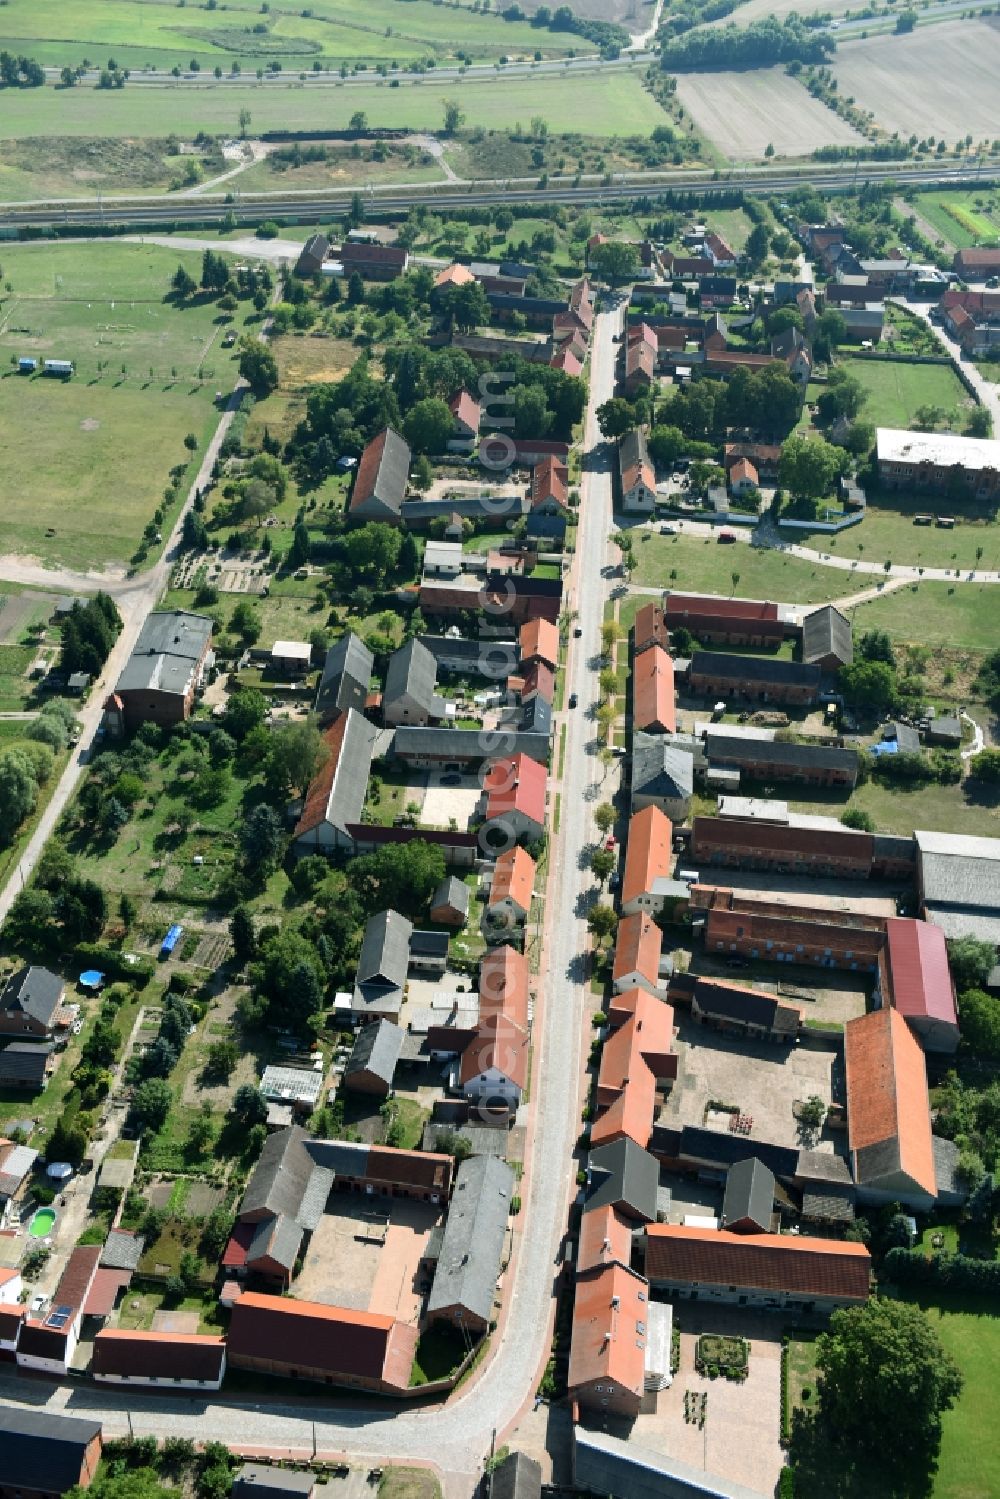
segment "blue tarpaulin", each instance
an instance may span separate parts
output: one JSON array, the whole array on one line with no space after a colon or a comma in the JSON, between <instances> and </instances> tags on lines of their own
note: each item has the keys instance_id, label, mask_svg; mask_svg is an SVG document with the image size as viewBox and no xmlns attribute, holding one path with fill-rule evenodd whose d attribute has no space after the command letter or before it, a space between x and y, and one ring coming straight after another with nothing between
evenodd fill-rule
<instances>
[{"instance_id":1,"label":"blue tarpaulin","mask_svg":"<svg viewBox=\"0 0 1000 1499\"><path fill-rule=\"evenodd\" d=\"M95 970L88 970L80 974L79 979L79 984L86 989L95 990L100 987L104 979L105 975Z\"/></svg>"},{"instance_id":2,"label":"blue tarpaulin","mask_svg":"<svg viewBox=\"0 0 1000 1499\"><path fill-rule=\"evenodd\" d=\"M170 927L161 945L160 953L161 957L167 957L172 953L183 932L183 926L175 924Z\"/></svg>"},{"instance_id":3,"label":"blue tarpaulin","mask_svg":"<svg viewBox=\"0 0 1000 1499\"><path fill-rule=\"evenodd\" d=\"M871 746L870 751L873 755L878 756L889 754L896 754L899 750L898 742L894 739L881 741Z\"/></svg>"}]
</instances>

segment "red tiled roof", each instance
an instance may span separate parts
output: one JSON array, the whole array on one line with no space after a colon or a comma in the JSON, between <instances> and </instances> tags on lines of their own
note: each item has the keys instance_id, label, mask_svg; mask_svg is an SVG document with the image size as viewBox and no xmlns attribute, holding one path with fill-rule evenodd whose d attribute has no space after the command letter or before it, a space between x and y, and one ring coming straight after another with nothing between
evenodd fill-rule
<instances>
[{"instance_id":1,"label":"red tiled roof","mask_svg":"<svg viewBox=\"0 0 1000 1499\"><path fill-rule=\"evenodd\" d=\"M487 1019L501 1014L527 1029L529 1005L529 967L527 958L507 943L491 949L481 960L479 975L479 991L480 1019Z\"/></svg>"},{"instance_id":2,"label":"red tiled roof","mask_svg":"<svg viewBox=\"0 0 1000 1499\"><path fill-rule=\"evenodd\" d=\"M578 357L569 347L565 347L554 354L550 361L550 367L577 378L582 372L583 365Z\"/></svg>"},{"instance_id":3,"label":"red tiled roof","mask_svg":"<svg viewBox=\"0 0 1000 1499\"><path fill-rule=\"evenodd\" d=\"M434 283L435 288L465 285L475 281L475 277L467 266L456 262L441 270L436 277Z\"/></svg>"},{"instance_id":4,"label":"red tiled roof","mask_svg":"<svg viewBox=\"0 0 1000 1499\"><path fill-rule=\"evenodd\" d=\"M646 1227L646 1269L650 1282L735 1286L758 1291L790 1292L800 1296L832 1297L861 1303L868 1299L870 1286L870 1254L863 1244L801 1236L766 1234L737 1234L724 1231L652 1223Z\"/></svg>"},{"instance_id":5,"label":"red tiled roof","mask_svg":"<svg viewBox=\"0 0 1000 1499\"><path fill-rule=\"evenodd\" d=\"M630 1265L633 1224L615 1205L591 1210L583 1215L580 1225L576 1265L577 1275L616 1261L626 1266Z\"/></svg>"},{"instance_id":6,"label":"red tiled roof","mask_svg":"<svg viewBox=\"0 0 1000 1499\"><path fill-rule=\"evenodd\" d=\"M672 823L659 807L652 804L633 815L629 823L621 896L623 906L650 892L654 879L669 876L672 854Z\"/></svg>"},{"instance_id":7,"label":"red tiled roof","mask_svg":"<svg viewBox=\"0 0 1000 1499\"><path fill-rule=\"evenodd\" d=\"M622 917L617 928L613 975L615 981L633 972L639 973L655 986L658 982L661 945L661 933L656 924L646 912Z\"/></svg>"},{"instance_id":8,"label":"red tiled roof","mask_svg":"<svg viewBox=\"0 0 1000 1499\"><path fill-rule=\"evenodd\" d=\"M732 486L742 481L748 480L756 486L759 482L759 476L757 470L748 458L743 457L738 459L731 467L729 473L729 479Z\"/></svg>"},{"instance_id":9,"label":"red tiled roof","mask_svg":"<svg viewBox=\"0 0 1000 1499\"><path fill-rule=\"evenodd\" d=\"M98 1333L94 1342L92 1369L94 1375L218 1381L224 1366L226 1343L224 1337L111 1329Z\"/></svg>"},{"instance_id":10,"label":"red tiled roof","mask_svg":"<svg viewBox=\"0 0 1000 1499\"><path fill-rule=\"evenodd\" d=\"M736 819L695 816L692 825L692 847L696 857L700 848L718 846L749 851L776 851L787 854L842 856L864 860L871 857L872 835L846 830L802 828L754 821L743 822Z\"/></svg>"},{"instance_id":11,"label":"red tiled roof","mask_svg":"<svg viewBox=\"0 0 1000 1499\"><path fill-rule=\"evenodd\" d=\"M568 503L567 468L553 456L545 456L534 466L531 478L531 504L533 508L552 498L564 509Z\"/></svg>"},{"instance_id":12,"label":"red tiled roof","mask_svg":"<svg viewBox=\"0 0 1000 1499\"><path fill-rule=\"evenodd\" d=\"M224 1269L239 1269L245 1266L249 1248L259 1225L255 1223L236 1222L220 1263Z\"/></svg>"},{"instance_id":13,"label":"red tiled roof","mask_svg":"<svg viewBox=\"0 0 1000 1499\"><path fill-rule=\"evenodd\" d=\"M536 659L528 665L521 680L520 693L523 701L528 701L531 697L538 695L551 704L555 694L555 675L551 667L545 662Z\"/></svg>"},{"instance_id":14,"label":"red tiled roof","mask_svg":"<svg viewBox=\"0 0 1000 1499\"><path fill-rule=\"evenodd\" d=\"M496 1014L480 1021L475 1036L463 1052L460 1065L460 1081L463 1086L482 1073L494 1069L509 1079L519 1088L523 1088L527 1080L528 1064L528 1033L515 1021L505 1014Z\"/></svg>"},{"instance_id":15,"label":"red tiled roof","mask_svg":"<svg viewBox=\"0 0 1000 1499\"><path fill-rule=\"evenodd\" d=\"M591 1146L627 1137L644 1149L648 1143L654 1119L658 1079L672 1076L677 1068L672 1055L673 1011L671 1006L645 992L636 998L634 1014L606 1039L602 1053L597 1092L598 1108L604 1110L591 1128Z\"/></svg>"},{"instance_id":16,"label":"red tiled roof","mask_svg":"<svg viewBox=\"0 0 1000 1499\"><path fill-rule=\"evenodd\" d=\"M655 730L676 733L676 713L674 695L674 673L672 659L661 646L655 645L636 656L633 663L633 727L639 731Z\"/></svg>"},{"instance_id":17,"label":"red tiled roof","mask_svg":"<svg viewBox=\"0 0 1000 1499\"><path fill-rule=\"evenodd\" d=\"M467 391L463 389L449 403L450 409L456 420L473 433L478 433L480 422L481 410L480 403Z\"/></svg>"},{"instance_id":18,"label":"red tiled roof","mask_svg":"<svg viewBox=\"0 0 1000 1499\"><path fill-rule=\"evenodd\" d=\"M308 789L299 820L294 831L295 838L321 825L325 819L348 724L348 713L343 710L322 734L322 739L329 754Z\"/></svg>"},{"instance_id":19,"label":"red tiled roof","mask_svg":"<svg viewBox=\"0 0 1000 1499\"><path fill-rule=\"evenodd\" d=\"M510 758L494 762L484 777L483 785L486 796L486 820L490 821L517 812L539 825L544 826L547 772L544 766L524 753L520 752Z\"/></svg>"},{"instance_id":20,"label":"red tiled roof","mask_svg":"<svg viewBox=\"0 0 1000 1499\"><path fill-rule=\"evenodd\" d=\"M79 1245L71 1252L52 1298L52 1306L67 1306L78 1312L84 1306L97 1270L102 1250L102 1245Z\"/></svg>"},{"instance_id":21,"label":"red tiled roof","mask_svg":"<svg viewBox=\"0 0 1000 1499\"><path fill-rule=\"evenodd\" d=\"M502 900L511 899L527 913L530 909L536 870L536 863L527 850L518 845L506 851L496 860L488 905L493 906Z\"/></svg>"},{"instance_id":22,"label":"red tiled roof","mask_svg":"<svg viewBox=\"0 0 1000 1499\"><path fill-rule=\"evenodd\" d=\"M647 603L637 610L632 630L633 651L637 653L654 643L667 649L668 641L668 634L662 608L654 603Z\"/></svg>"},{"instance_id":23,"label":"red tiled roof","mask_svg":"<svg viewBox=\"0 0 1000 1499\"><path fill-rule=\"evenodd\" d=\"M244 1293L233 1308L228 1337L228 1352L233 1359L248 1358L308 1369L326 1370L332 1377L376 1379L403 1388L407 1387L418 1331L386 1315L256 1293Z\"/></svg>"},{"instance_id":24,"label":"red tiled roof","mask_svg":"<svg viewBox=\"0 0 1000 1499\"><path fill-rule=\"evenodd\" d=\"M521 628L519 634L519 649L522 663L536 656L554 666L558 665L559 643L559 635L558 626L551 621L539 617L527 621Z\"/></svg>"},{"instance_id":25,"label":"red tiled roof","mask_svg":"<svg viewBox=\"0 0 1000 1499\"><path fill-rule=\"evenodd\" d=\"M640 1277L613 1263L591 1275L578 1278L576 1286L569 1368L567 1382L570 1393L601 1380L612 1380L640 1398L643 1390L645 1366L645 1326L649 1317L645 1283Z\"/></svg>"},{"instance_id":26,"label":"red tiled roof","mask_svg":"<svg viewBox=\"0 0 1000 1499\"><path fill-rule=\"evenodd\" d=\"M937 1196L925 1059L922 1047L899 1012L887 1007L847 1021L844 1030L844 1043L849 1145L855 1159L855 1179L861 1180L882 1174L880 1170L869 1171L864 1160L857 1162L858 1153L891 1142L897 1147L899 1170L931 1196Z\"/></svg>"},{"instance_id":27,"label":"red tiled roof","mask_svg":"<svg viewBox=\"0 0 1000 1499\"><path fill-rule=\"evenodd\" d=\"M949 966L945 937L942 929L928 922L906 918L891 918L886 925L888 954L893 1006L907 1019L931 1019L957 1026L958 1020L955 993Z\"/></svg>"},{"instance_id":28,"label":"red tiled roof","mask_svg":"<svg viewBox=\"0 0 1000 1499\"><path fill-rule=\"evenodd\" d=\"M97 1270L83 1310L86 1316L106 1317L112 1312L119 1292L129 1286L132 1278L132 1271L103 1267Z\"/></svg>"},{"instance_id":29,"label":"red tiled roof","mask_svg":"<svg viewBox=\"0 0 1000 1499\"><path fill-rule=\"evenodd\" d=\"M365 1172L366 1179L376 1183L447 1193L450 1188L453 1160L450 1155L372 1145L369 1150Z\"/></svg>"},{"instance_id":30,"label":"red tiled roof","mask_svg":"<svg viewBox=\"0 0 1000 1499\"><path fill-rule=\"evenodd\" d=\"M665 595L664 612L668 622L690 623L705 617L724 617L734 620L761 621L778 621L778 609L775 603L755 600L686 594L670 591Z\"/></svg>"}]
</instances>

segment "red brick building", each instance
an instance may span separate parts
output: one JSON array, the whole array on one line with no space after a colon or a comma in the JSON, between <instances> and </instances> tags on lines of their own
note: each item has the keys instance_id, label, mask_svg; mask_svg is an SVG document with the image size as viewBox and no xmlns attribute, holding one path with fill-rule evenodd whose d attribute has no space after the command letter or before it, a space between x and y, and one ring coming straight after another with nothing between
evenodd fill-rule
<instances>
[{"instance_id":1,"label":"red brick building","mask_svg":"<svg viewBox=\"0 0 1000 1499\"><path fill-rule=\"evenodd\" d=\"M698 639L715 644L724 644L778 647L785 636L785 627L775 603L753 600L684 594L670 591L664 597L664 617L669 630L685 627Z\"/></svg>"},{"instance_id":2,"label":"red brick building","mask_svg":"<svg viewBox=\"0 0 1000 1499\"><path fill-rule=\"evenodd\" d=\"M793 874L804 873L829 877L868 877L872 871L874 835L847 830L801 828L780 824L696 816L692 825L691 853L695 863L706 868L736 868L762 870Z\"/></svg>"}]
</instances>

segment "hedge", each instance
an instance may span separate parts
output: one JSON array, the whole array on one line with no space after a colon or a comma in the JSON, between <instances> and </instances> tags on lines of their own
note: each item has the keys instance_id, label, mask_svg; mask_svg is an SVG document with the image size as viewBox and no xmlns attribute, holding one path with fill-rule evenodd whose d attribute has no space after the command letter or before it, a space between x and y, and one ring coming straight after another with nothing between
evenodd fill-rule
<instances>
[{"instance_id":1,"label":"hedge","mask_svg":"<svg viewBox=\"0 0 1000 1499\"><path fill-rule=\"evenodd\" d=\"M994 1295L1000 1292L1000 1261L978 1259L960 1254L936 1253L928 1257L918 1250L892 1248L886 1256L883 1267L883 1277L901 1285L928 1285L936 1288Z\"/></svg>"}]
</instances>

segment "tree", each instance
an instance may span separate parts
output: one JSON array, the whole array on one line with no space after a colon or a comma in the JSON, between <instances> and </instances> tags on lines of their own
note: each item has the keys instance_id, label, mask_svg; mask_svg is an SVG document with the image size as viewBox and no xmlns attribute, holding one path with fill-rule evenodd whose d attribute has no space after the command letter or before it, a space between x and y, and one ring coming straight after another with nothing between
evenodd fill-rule
<instances>
[{"instance_id":1,"label":"tree","mask_svg":"<svg viewBox=\"0 0 1000 1499\"><path fill-rule=\"evenodd\" d=\"M210 1044L207 1052L205 1072L211 1077L226 1080L231 1076L239 1060L239 1050L235 1042L230 1040L221 1040Z\"/></svg>"},{"instance_id":2,"label":"tree","mask_svg":"<svg viewBox=\"0 0 1000 1499\"><path fill-rule=\"evenodd\" d=\"M171 1089L163 1078L151 1077L140 1083L133 1094L130 1110L130 1117L133 1125L143 1133L156 1133L162 1126L166 1119L171 1104Z\"/></svg>"},{"instance_id":3,"label":"tree","mask_svg":"<svg viewBox=\"0 0 1000 1499\"><path fill-rule=\"evenodd\" d=\"M783 446L779 469L780 484L797 498L818 500L831 493L847 464L843 450L819 438L790 437Z\"/></svg>"},{"instance_id":4,"label":"tree","mask_svg":"<svg viewBox=\"0 0 1000 1499\"><path fill-rule=\"evenodd\" d=\"M825 1101L819 1095L811 1095L799 1108L799 1120L810 1129L818 1129L823 1123L827 1111Z\"/></svg>"},{"instance_id":5,"label":"tree","mask_svg":"<svg viewBox=\"0 0 1000 1499\"><path fill-rule=\"evenodd\" d=\"M949 962L956 988L961 996L970 989L983 989L995 962L995 950L993 944L968 936L947 940Z\"/></svg>"},{"instance_id":6,"label":"tree","mask_svg":"<svg viewBox=\"0 0 1000 1499\"><path fill-rule=\"evenodd\" d=\"M45 1158L50 1163L63 1161L75 1166L81 1163L86 1152L88 1141L86 1132L78 1121L78 1117L68 1120L63 1116L56 1122L45 1148Z\"/></svg>"},{"instance_id":7,"label":"tree","mask_svg":"<svg viewBox=\"0 0 1000 1499\"><path fill-rule=\"evenodd\" d=\"M416 839L410 843L384 846L374 853L354 859L351 865L352 887L358 896L366 914L388 907L403 912L423 912L445 873L443 853L438 846Z\"/></svg>"},{"instance_id":8,"label":"tree","mask_svg":"<svg viewBox=\"0 0 1000 1499\"><path fill-rule=\"evenodd\" d=\"M658 425L653 427L649 435L647 445L650 456L657 467L668 468L683 453L687 444L684 434L678 427L670 425Z\"/></svg>"},{"instance_id":9,"label":"tree","mask_svg":"<svg viewBox=\"0 0 1000 1499\"><path fill-rule=\"evenodd\" d=\"M428 397L417 402L406 415L403 426L404 435L411 446L418 453L439 455L445 453L455 427L454 417L446 401L438 397Z\"/></svg>"},{"instance_id":10,"label":"tree","mask_svg":"<svg viewBox=\"0 0 1000 1499\"><path fill-rule=\"evenodd\" d=\"M363 304L365 296L363 279L358 272L354 270L348 279L346 301L351 306L359 306Z\"/></svg>"},{"instance_id":11,"label":"tree","mask_svg":"<svg viewBox=\"0 0 1000 1499\"><path fill-rule=\"evenodd\" d=\"M340 541L340 550L358 581L362 580L380 589L396 569L402 545L402 540L399 528L376 521L372 521L347 533Z\"/></svg>"},{"instance_id":12,"label":"tree","mask_svg":"<svg viewBox=\"0 0 1000 1499\"><path fill-rule=\"evenodd\" d=\"M251 114L248 108L244 107L240 109L238 117L239 125L239 133L241 138L245 139L249 131L251 120Z\"/></svg>"},{"instance_id":13,"label":"tree","mask_svg":"<svg viewBox=\"0 0 1000 1499\"><path fill-rule=\"evenodd\" d=\"M230 921L230 934L233 945L235 962L242 968L256 955L256 938L252 913L246 905L235 906Z\"/></svg>"},{"instance_id":14,"label":"tree","mask_svg":"<svg viewBox=\"0 0 1000 1499\"><path fill-rule=\"evenodd\" d=\"M597 410L598 423L603 436L608 439L619 439L636 424L636 414L631 404L622 397L614 397L603 403Z\"/></svg>"},{"instance_id":15,"label":"tree","mask_svg":"<svg viewBox=\"0 0 1000 1499\"><path fill-rule=\"evenodd\" d=\"M598 805L594 813L594 822L602 834L607 834L614 824L616 819L616 812L614 806L610 803L605 802Z\"/></svg>"},{"instance_id":16,"label":"tree","mask_svg":"<svg viewBox=\"0 0 1000 1499\"><path fill-rule=\"evenodd\" d=\"M244 1124L248 1126L265 1122L267 1117L267 1102L260 1090L253 1084L246 1083L237 1088L232 1105L232 1113Z\"/></svg>"},{"instance_id":17,"label":"tree","mask_svg":"<svg viewBox=\"0 0 1000 1499\"><path fill-rule=\"evenodd\" d=\"M309 562L311 551L311 543L308 529L303 520L295 523L292 545L289 551L287 560L289 569L295 571L303 567Z\"/></svg>"},{"instance_id":18,"label":"tree","mask_svg":"<svg viewBox=\"0 0 1000 1499\"><path fill-rule=\"evenodd\" d=\"M612 906L602 904L597 904L592 907L587 916L587 926L592 935L600 941L613 935L617 927L618 918Z\"/></svg>"},{"instance_id":19,"label":"tree","mask_svg":"<svg viewBox=\"0 0 1000 1499\"><path fill-rule=\"evenodd\" d=\"M857 416L867 398L867 391L860 381L845 368L840 367L831 371L826 384L817 400L818 413L824 423L829 424L842 417L852 420Z\"/></svg>"},{"instance_id":20,"label":"tree","mask_svg":"<svg viewBox=\"0 0 1000 1499\"><path fill-rule=\"evenodd\" d=\"M177 296L182 299L191 296L197 289L197 284L184 265L179 264L174 274L171 283L172 289Z\"/></svg>"},{"instance_id":21,"label":"tree","mask_svg":"<svg viewBox=\"0 0 1000 1499\"><path fill-rule=\"evenodd\" d=\"M9 749L0 754L0 840L9 842L23 821L28 817L35 807L38 791L38 782L31 762L25 753L17 749Z\"/></svg>"},{"instance_id":22,"label":"tree","mask_svg":"<svg viewBox=\"0 0 1000 1499\"><path fill-rule=\"evenodd\" d=\"M970 772L979 779L992 784L1000 781L1000 749L992 748L986 748L971 757L969 764Z\"/></svg>"},{"instance_id":23,"label":"tree","mask_svg":"<svg viewBox=\"0 0 1000 1499\"><path fill-rule=\"evenodd\" d=\"M614 852L600 848L593 851L590 857L590 868L595 877L602 882L608 878L614 869L616 861Z\"/></svg>"},{"instance_id":24,"label":"tree","mask_svg":"<svg viewBox=\"0 0 1000 1499\"><path fill-rule=\"evenodd\" d=\"M364 134L368 128L368 122L366 113L360 110L353 113L349 122L349 130L357 134Z\"/></svg>"},{"instance_id":25,"label":"tree","mask_svg":"<svg viewBox=\"0 0 1000 1499\"><path fill-rule=\"evenodd\" d=\"M444 100L444 134L453 135L460 129L465 117L459 103L454 100Z\"/></svg>"},{"instance_id":26,"label":"tree","mask_svg":"<svg viewBox=\"0 0 1000 1499\"><path fill-rule=\"evenodd\" d=\"M841 816L840 821L844 826L854 830L874 833L878 828L873 818L861 808L853 807L848 807Z\"/></svg>"},{"instance_id":27,"label":"tree","mask_svg":"<svg viewBox=\"0 0 1000 1499\"><path fill-rule=\"evenodd\" d=\"M866 632L862 635L857 645L857 655L863 660L883 662L894 667L895 661L891 638L885 630L874 629Z\"/></svg>"},{"instance_id":28,"label":"tree","mask_svg":"<svg viewBox=\"0 0 1000 1499\"><path fill-rule=\"evenodd\" d=\"M916 1453L932 1458L940 1441L941 1415L955 1403L963 1387L959 1367L945 1350L925 1313L914 1303L874 1298L864 1306L834 1311L829 1332L818 1336L816 1347L821 1415L840 1440L876 1454L890 1466L906 1465Z\"/></svg>"},{"instance_id":29,"label":"tree","mask_svg":"<svg viewBox=\"0 0 1000 1499\"><path fill-rule=\"evenodd\" d=\"M262 627L260 615L248 599L241 599L234 607L229 623L229 628L237 635L244 646L251 646L259 639Z\"/></svg>"},{"instance_id":30,"label":"tree","mask_svg":"<svg viewBox=\"0 0 1000 1499\"><path fill-rule=\"evenodd\" d=\"M278 386L279 374L276 359L266 343L260 338L246 336L241 340L239 366L240 376L246 381L254 397L259 400L263 399Z\"/></svg>"},{"instance_id":31,"label":"tree","mask_svg":"<svg viewBox=\"0 0 1000 1499\"><path fill-rule=\"evenodd\" d=\"M328 750L315 723L305 720L283 726L272 734L268 768L268 784L282 795L292 792L304 792L328 755Z\"/></svg>"},{"instance_id":32,"label":"tree","mask_svg":"<svg viewBox=\"0 0 1000 1499\"><path fill-rule=\"evenodd\" d=\"M743 254L751 267L755 268L759 266L767 256L770 243L770 234L766 221L754 225L748 236Z\"/></svg>"},{"instance_id":33,"label":"tree","mask_svg":"<svg viewBox=\"0 0 1000 1499\"><path fill-rule=\"evenodd\" d=\"M846 701L853 705L880 711L891 707L896 698L896 681L894 669L883 662L859 660L841 668L838 674L839 685Z\"/></svg>"},{"instance_id":34,"label":"tree","mask_svg":"<svg viewBox=\"0 0 1000 1499\"><path fill-rule=\"evenodd\" d=\"M245 868L264 882L278 865L284 848L285 836L282 821L278 813L271 807L262 803L253 808L244 821L240 836L240 842Z\"/></svg>"},{"instance_id":35,"label":"tree","mask_svg":"<svg viewBox=\"0 0 1000 1499\"><path fill-rule=\"evenodd\" d=\"M267 717L267 703L262 694L256 688L247 688L229 697L223 722L226 730L232 735L237 742L242 742L255 729L263 725Z\"/></svg>"},{"instance_id":36,"label":"tree","mask_svg":"<svg viewBox=\"0 0 1000 1499\"><path fill-rule=\"evenodd\" d=\"M634 279L638 266L638 251L635 245L624 241L608 240L592 249L590 253L590 267L613 286Z\"/></svg>"}]
</instances>

